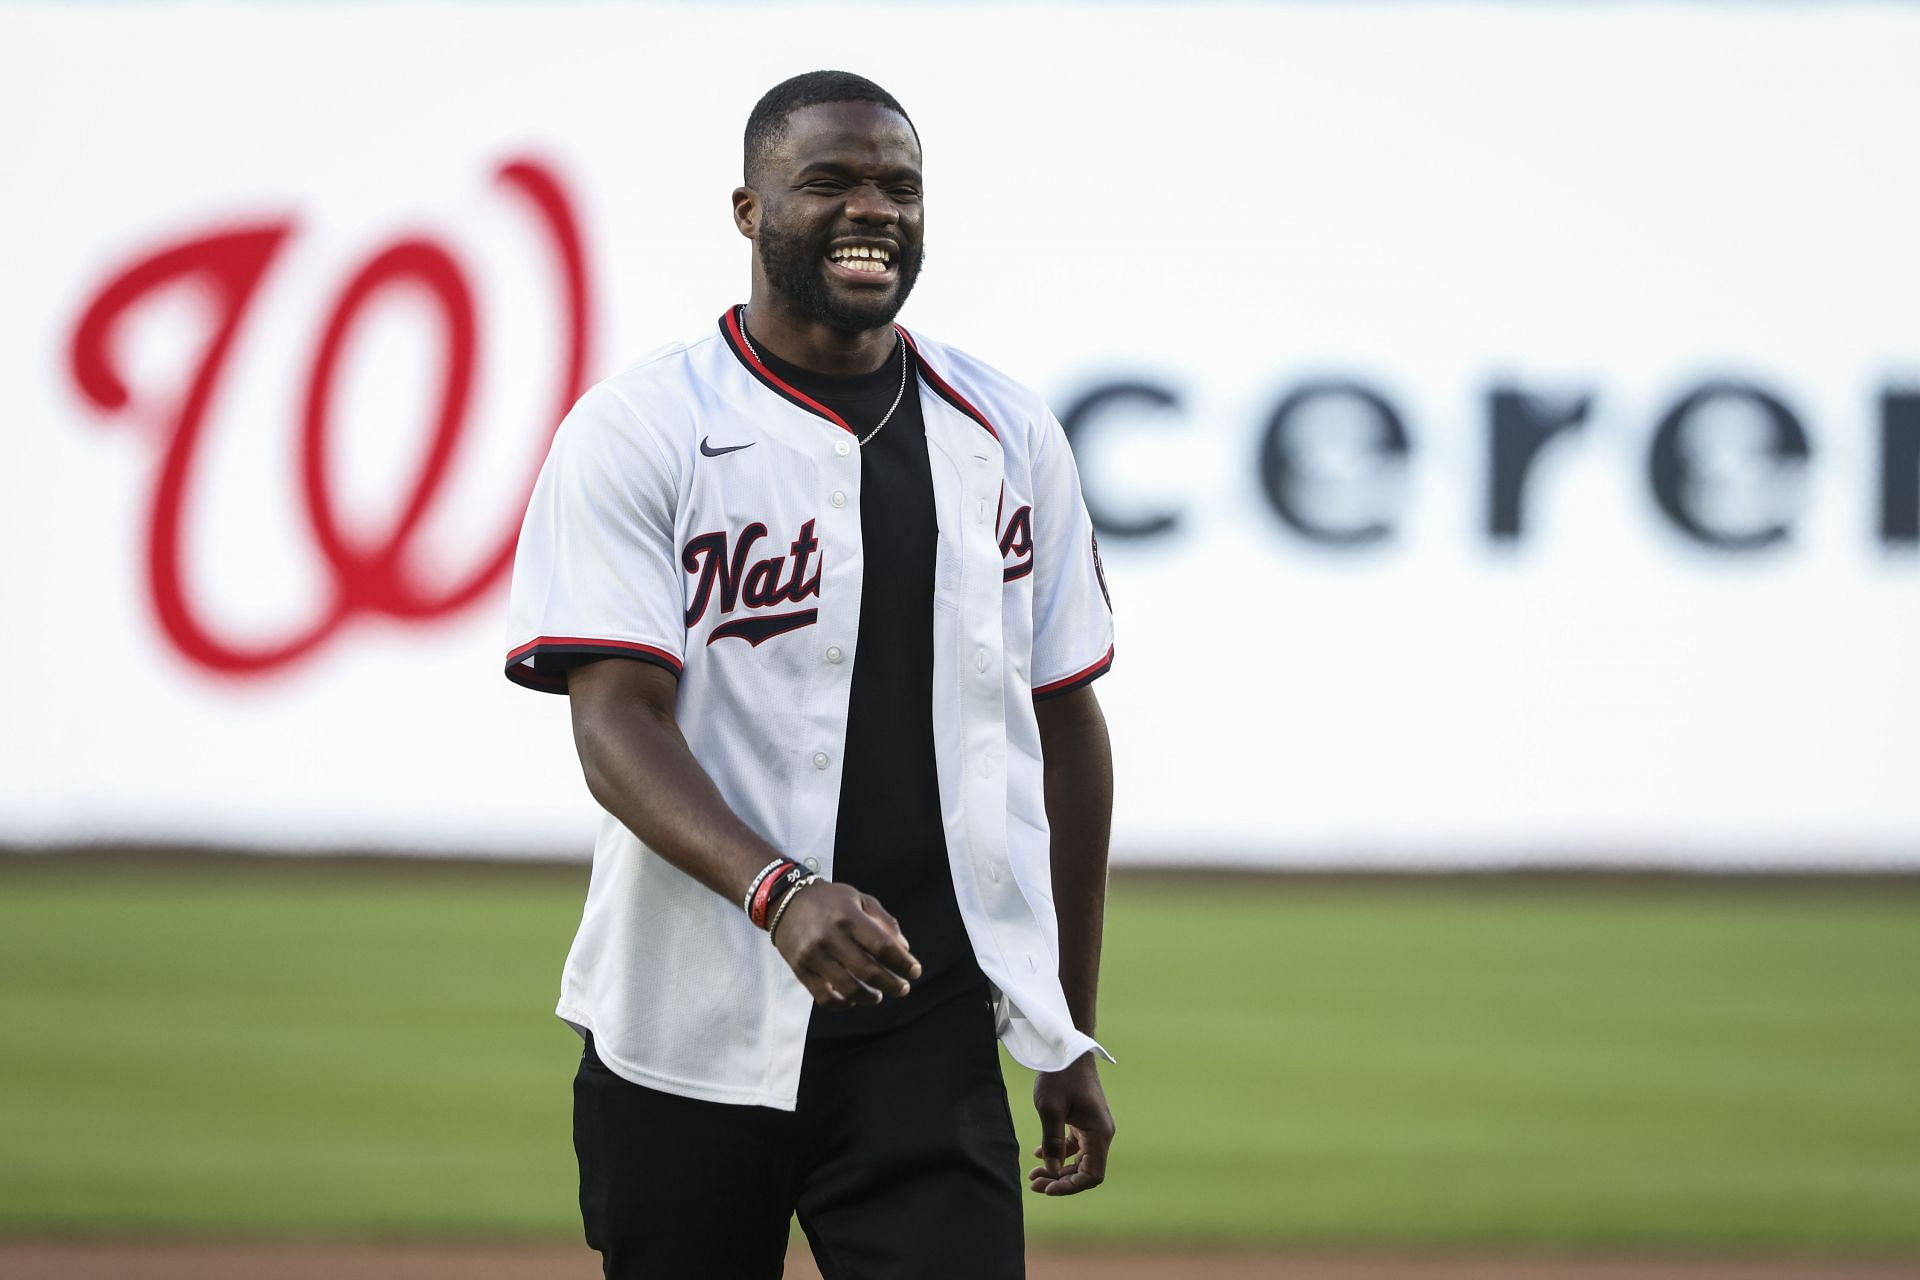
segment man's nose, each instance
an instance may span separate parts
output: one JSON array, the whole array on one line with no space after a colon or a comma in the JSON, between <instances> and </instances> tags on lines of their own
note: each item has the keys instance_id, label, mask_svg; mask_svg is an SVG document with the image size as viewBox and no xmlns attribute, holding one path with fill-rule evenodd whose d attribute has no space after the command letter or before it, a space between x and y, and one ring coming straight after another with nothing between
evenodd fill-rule
<instances>
[{"instance_id":1,"label":"man's nose","mask_svg":"<svg viewBox=\"0 0 1920 1280\"><path fill-rule=\"evenodd\" d=\"M877 186L865 185L853 189L848 196L845 211L849 218L857 221L890 225L900 220L900 210Z\"/></svg>"}]
</instances>

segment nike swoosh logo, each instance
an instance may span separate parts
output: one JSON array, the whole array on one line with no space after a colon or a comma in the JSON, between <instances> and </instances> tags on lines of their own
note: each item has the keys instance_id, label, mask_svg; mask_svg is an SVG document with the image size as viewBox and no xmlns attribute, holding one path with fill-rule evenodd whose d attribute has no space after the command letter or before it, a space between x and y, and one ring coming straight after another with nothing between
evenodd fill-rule
<instances>
[{"instance_id":1,"label":"nike swoosh logo","mask_svg":"<svg viewBox=\"0 0 1920 1280\"><path fill-rule=\"evenodd\" d=\"M733 452L750 447L756 442L716 448L710 445L708 438L703 438L700 447L700 452L704 455L710 457L718 457Z\"/></svg>"}]
</instances>

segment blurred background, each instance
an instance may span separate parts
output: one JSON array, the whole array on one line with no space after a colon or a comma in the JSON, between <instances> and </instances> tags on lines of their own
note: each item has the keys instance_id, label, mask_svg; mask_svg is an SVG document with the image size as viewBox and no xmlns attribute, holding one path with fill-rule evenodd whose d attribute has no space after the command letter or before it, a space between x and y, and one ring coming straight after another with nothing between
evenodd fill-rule
<instances>
[{"instance_id":1,"label":"blurred background","mask_svg":"<svg viewBox=\"0 0 1920 1280\"><path fill-rule=\"evenodd\" d=\"M1101 1028L1119 1134L1108 1186L1027 1211L1037 1275L1911 1275L1920 1242L1920 320L1920 8L1891 4L432 4L1 5L0 385L7 389L0 598L20 671L0 698L0 1271L21 1275L593 1275L575 1207L567 1086L579 1042L551 1014L598 814L579 777L564 704L503 680L506 571L522 506L554 424L583 388L745 298L748 251L727 216L747 110L777 80L822 66L868 74L903 100L926 143L929 263L902 319L1041 388L1073 438L1116 606L1118 661L1096 688L1113 730L1119 788ZM1008 1064L1016 1123L1037 1141L1023 1072Z\"/></svg>"}]
</instances>

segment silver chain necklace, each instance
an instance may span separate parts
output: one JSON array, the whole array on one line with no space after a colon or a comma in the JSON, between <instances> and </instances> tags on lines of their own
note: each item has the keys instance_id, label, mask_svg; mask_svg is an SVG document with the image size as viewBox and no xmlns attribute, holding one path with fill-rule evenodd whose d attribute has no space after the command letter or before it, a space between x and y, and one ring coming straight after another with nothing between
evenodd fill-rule
<instances>
[{"instance_id":1,"label":"silver chain necklace","mask_svg":"<svg viewBox=\"0 0 1920 1280\"><path fill-rule=\"evenodd\" d=\"M906 387L908 371L905 340L897 337L896 343L901 355L901 373L899 389L889 410L866 436L857 438L857 443L863 447L887 424L902 402ZM762 360L747 334L743 309L739 322L741 336L749 351L757 361Z\"/></svg>"}]
</instances>

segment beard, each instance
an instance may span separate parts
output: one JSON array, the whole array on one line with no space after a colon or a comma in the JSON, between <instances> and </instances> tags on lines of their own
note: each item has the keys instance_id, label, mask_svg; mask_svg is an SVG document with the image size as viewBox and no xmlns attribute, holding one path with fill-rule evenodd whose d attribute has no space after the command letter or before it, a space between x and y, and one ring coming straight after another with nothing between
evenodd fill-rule
<instances>
[{"instance_id":1,"label":"beard","mask_svg":"<svg viewBox=\"0 0 1920 1280\"><path fill-rule=\"evenodd\" d=\"M826 275L825 258L834 235L811 236L765 221L755 239L756 251L769 284L799 315L837 331L855 332L885 327L891 323L911 293L924 261L924 247L902 245L896 266L898 277L895 288L884 294L876 290L834 289Z\"/></svg>"}]
</instances>

